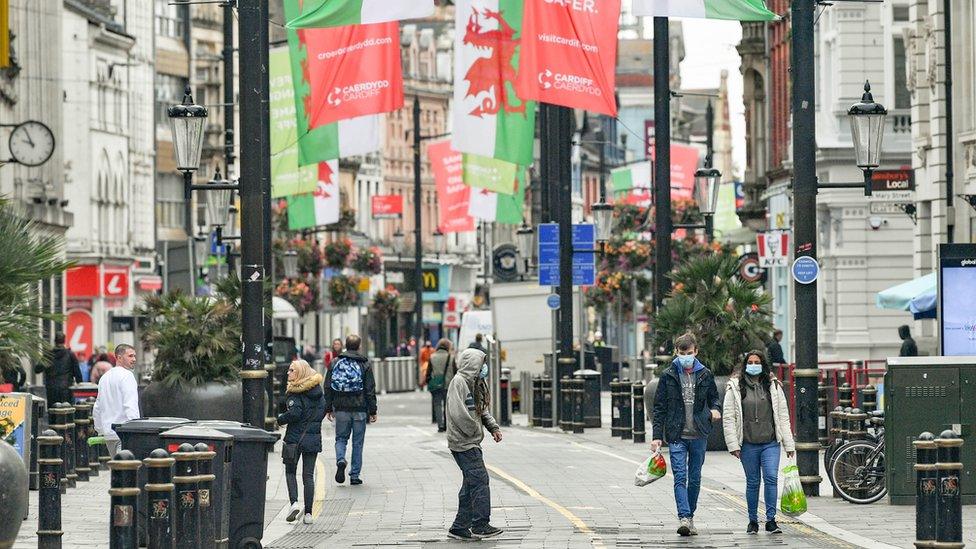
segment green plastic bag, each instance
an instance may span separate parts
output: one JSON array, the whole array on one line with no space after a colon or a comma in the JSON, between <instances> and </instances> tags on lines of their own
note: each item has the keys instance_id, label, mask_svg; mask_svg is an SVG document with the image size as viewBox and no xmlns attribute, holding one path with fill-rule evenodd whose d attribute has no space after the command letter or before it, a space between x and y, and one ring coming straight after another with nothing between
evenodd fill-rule
<instances>
[{"instance_id":1,"label":"green plastic bag","mask_svg":"<svg viewBox=\"0 0 976 549\"><path fill-rule=\"evenodd\" d=\"M784 483L783 492L780 499L780 511L785 515L793 517L799 516L806 512L808 508L806 498L799 475L798 468L794 463L785 467L782 471L784 478Z\"/></svg>"}]
</instances>

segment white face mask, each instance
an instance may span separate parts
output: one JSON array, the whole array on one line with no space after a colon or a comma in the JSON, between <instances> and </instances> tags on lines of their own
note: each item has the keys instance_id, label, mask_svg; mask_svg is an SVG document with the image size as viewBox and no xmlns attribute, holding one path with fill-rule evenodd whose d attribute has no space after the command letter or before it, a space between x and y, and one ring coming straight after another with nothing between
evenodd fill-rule
<instances>
[{"instance_id":1,"label":"white face mask","mask_svg":"<svg viewBox=\"0 0 976 549\"><path fill-rule=\"evenodd\" d=\"M745 369L746 373L751 376L756 376L761 374L763 369L761 364L747 363Z\"/></svg>"}]
</instances>

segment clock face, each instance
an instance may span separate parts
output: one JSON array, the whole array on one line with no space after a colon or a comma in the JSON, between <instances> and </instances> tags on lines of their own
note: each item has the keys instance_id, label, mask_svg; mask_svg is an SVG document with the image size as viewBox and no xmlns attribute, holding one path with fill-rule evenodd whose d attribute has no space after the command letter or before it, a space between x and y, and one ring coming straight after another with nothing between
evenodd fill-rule
<instances>
[{"instance_id":1,"label":"clock face","mask_svg":"<svg viewBox=\"0 0 976 549\"><path fill-rule=\"evenodd\" d=\"M15 162L28 166L38 166L46 162L52 156L55 146L54 135L48 127L39 121L27 121L15 127L9 138L9 148Z\"/></svg>"}]
</instances>

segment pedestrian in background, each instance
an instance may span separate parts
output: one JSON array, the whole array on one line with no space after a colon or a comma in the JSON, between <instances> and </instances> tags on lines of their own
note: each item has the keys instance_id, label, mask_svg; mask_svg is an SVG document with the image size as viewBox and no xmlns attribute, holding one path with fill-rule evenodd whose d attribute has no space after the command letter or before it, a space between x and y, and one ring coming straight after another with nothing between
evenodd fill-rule
<instances>
[{"instance_id":1,"label":"pedestrian in background","mask_svg":"<svg viewBox=\"0 0 976 549\"><path fill-rule=\"evenodd\" d=\"M332 341L330 349L326 351L323 357L323 369L328 370L331 366L332 362L338 358L342 351L343 346L342 339L337 338Z\"/></svg>"},{"instance_id":2,"label":"pedestrian in background","mask_svg":"<svg viewBox=\"0 0 976 549\"><path fill-rule=\"evenodd\" d=\"M138 384L132 371L136 361L136 351L131 345L121 344L115 348L116 364L99 378L97 399L93 409L93 420L95 428L105 440L109 455L113 457L122 449L119 438L112 426L140 418Z\"/></svg>"},{"instance_id":3,"label":"pedestrian in background","mask_svg":"<svg viewBox=\"0 0 976 549\"><path fill-rule=\"evenodd\" d=\"M439 433L447 430L445 409L447 390L456 372L456 363L451 350L451 341L445 338L439 341L436 350L431 354L429 359L430 365L427 371L426 385L432 396L433 406Z\"/></svg>"},{"instance_id":4,"label":"pedestrian in background","mask_svg":"<svg viewBox=\"0 0 976 549\"><path fill-rule=\"evenodd\" d=\"M918 349L915 340L912 338L909 326L903 325L898 328L899 337L902 339L902 344L900 349L899 356L907 357L918 356Z\"/></svg>"},{"instance_id":5,"label":"pedestrian in background","mask_svg":"<svg viewBox=\"0 0 976 549\"><path fill-rule=\"evenodd\" d=\"M90 382L93 383L98 384L103 375L113 368L113 364L105 360L98 360L92 367L90 374Z\"/></svg>"},{"instance_id":6,"label":"pedestrian in background","mask_svg":"<svg viewBox=\"0 0 976 549\"><path fill-rule=\"evenodd\" d=\"M61 402L71 402L71 394L70 387L73 382L81 383L83 379L78 360L65 344L65 334L60 332L55 335L55 345L47 361L37 366L36 371L44 374L44 382L46 389L47 400L49 405Z\"/></svg>"},{"instance_id":7,"label":"pedestrian in background","mask_svg":"<svg viewBox=\"0 0 976 549\"><path fill-rule=\"evenodd\" d=\"M728 380L724 401L723 431L728 451L740 460L746 476L746 498L749 521L746 529L747 534L757 534L759 529L758 518L758 505L760 482L764 487L764 495L766 519L765 530L769 533L782 533L775 520L778 497L777 486L781 447L786 451L788 458L792 458L796 450L791 428L788 403L782 384L771 372L771 366L761 351L754 350L747 353L741 368Z\"/></svg>"},{"instance_id":8,"label":"pedestrian in background","mask_svg":"<svg viewBox=\"0 0 976 549\"><path fill-rule=\"evenodd\" d=\"M429 378L430 357L434 350L430 341L429 340L425 340L424 344L420 351L419 358L419 366L420 368L419 373L420 387L424 388Z\"/></svg>"},{"instance_id":9,"label":"pedestrian in background","mask_svg":"<svg viewBox=\"0 0 976 549\"><path fill-rule=\"evenodd\" d=\"M315 372L306 360L296 360L290 364L287 376L287 410L276 418L278 424L287 426L284 440L285 448L281 454L285 465L286 481L291 507L286 519L289 523L295 521L303 509L298 502L297 469L300 456L302 463L302 478L304 497L304 510L303 523L312 524L312 509L314 498L314 472L317 455L322 451L322 421L325 416L325 400L322 385L323 379L321 375Z\"/></svg>"},{"instance_id":10,"label":"pedestrian in background","mask_svg":"<svg viewBox=\"0 0 976 549\"><path fill-rule=\"evenodd\" d=\"M449 537L460 540L471 540L495 537L501 534L502 530L490 525L491 504L488 473L485 466L481 446L484 436L484 428L489 431L496 443L503 439L500 427L490 413L490 392L486 381L489 371L486 353L474 348L469 348L460 353L458 370L448 387L447 406L447 432L448 446L462 473L463 479L459 495L459 505L455 519L449 531Z\"/></svg>"},{"instance_id":11,"label":"pedestrian in background","mask_svg":"<svg viewBox=\"0 0 976 549\"><path fill-rule=\"evenodd\" d=\"M670 463L674 480L674 494L679 522L678 534L682 536L698 535L693 521L701 484L701 474L707 447L707 440L712 428L711 422L721 419L721 406L713 373L696 358L698 351L697 340L693 334L687 333L675 339L674 344L676 355L671 367L662 374L655 393L651 451L656 452L666 439L669 446Z\"/></svg>"},{"instance_id":12,"label":"pedestrian in background","mask_svg":"<svg viewBox=\"0 0 976 549\"><path fill-rule=\"evenodd\" d=\"M335 420L335 450L337 471L335 477L337 483L345 483L346 456L347 443L352 436L351 468L349 475L351 485L361 485L362 452L367 421L374 424L377 419L377 410L374 374L368 359L360 353L361 339L358 335L351 335L346 338L345 349L334 362L332 367L328 370L325 385L325 401L327 417L331 421Z\"/></svg>"},{"instance_id":13,"label":"pedestrian in background","mask_svg":"<svg viewBox=\"0 0 976 549\"><path fill-rule=\"evenodd\" d=\"M476 349L481 351L486 354L488 353L483 341L484 337L482 333L477 333L473 342L469 346L468 348Z\"/></svg>"},{"instance_id":14,"label":"pedestrian in background","mask_svg":"<svg viewBox=\"0 0 976 549\"><path fill-rule=\"evenodd\" d=\"M772 338L767 345L767 353L770 364L785 364L787 363L781 343L783 336L782 330L776 329L773 333Z\"/></svg>"}]
</instances>

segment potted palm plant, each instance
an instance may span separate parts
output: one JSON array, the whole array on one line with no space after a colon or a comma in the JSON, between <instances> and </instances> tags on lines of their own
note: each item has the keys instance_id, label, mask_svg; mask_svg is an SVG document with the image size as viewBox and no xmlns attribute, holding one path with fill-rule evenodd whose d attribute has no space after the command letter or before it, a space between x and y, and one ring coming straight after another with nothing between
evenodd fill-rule
<instances>
[{"instance_id":1,"label":"potted palm plant","mask_svg":"<svg viewBox=\"0 0 976 549\"><path fill-rule=\"evenodd\" d=\"M147 297L137 313L146 318L142 334L144 347L155 351L155 362L151 382L142 393L141 402L143 415L182 417L190 419L217 419L241 421L243 413L242 394L239 372L241 360L241 319L239 303L240 283L235 274L219 282L214 296L196 297L176 291L164 295Z\"/></svg>"}]
</instances>

